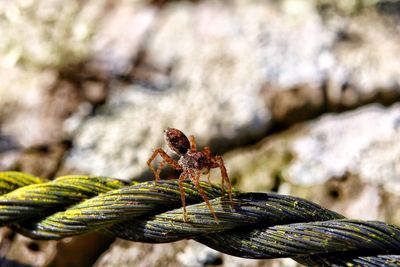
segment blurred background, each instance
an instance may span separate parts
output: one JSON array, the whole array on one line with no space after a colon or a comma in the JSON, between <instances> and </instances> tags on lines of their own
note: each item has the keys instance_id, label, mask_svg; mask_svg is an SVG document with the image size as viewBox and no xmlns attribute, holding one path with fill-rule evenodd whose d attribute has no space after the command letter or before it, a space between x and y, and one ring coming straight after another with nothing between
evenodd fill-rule
<instances>
[{"instance_id":1,"label":"blurred background","mask_svg":"<svg viewBox=\"0 0 400 267\"><path fill-rule=\"evenodd\" d=\"M236 188L246 191L270 191L302 197L352 218L384 221L400 225L400 105L396 103L400 100L400 4L396 1L360 0L229 0L224 1L112 0L16 0L0 2L0 171L17 170L48 178L69 174L105 175L125 179L153 180L145 162L156 147L164 147L163 128L174 127L196 136L200 147L210 145L214 152L223 155L230 176ZM192 241L182 241L170 244L148 245L107 238L98 234L47 242L33 241L4 228L0 231L0 252L2 266L273 266L300 266L290 259L264 260L247 260L224 255ZM177 175L168 170L162 174L164 178ZM214 181L219 181L218 172L213 172Z\"/></svg>"}]
</instances>

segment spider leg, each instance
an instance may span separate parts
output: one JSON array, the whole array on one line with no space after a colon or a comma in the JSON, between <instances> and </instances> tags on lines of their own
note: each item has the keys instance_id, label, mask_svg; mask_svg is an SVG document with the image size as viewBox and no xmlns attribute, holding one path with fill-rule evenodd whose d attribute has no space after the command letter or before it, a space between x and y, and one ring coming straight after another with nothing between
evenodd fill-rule
<instances>
[{"instance_id":1,"label":"spider leg","mask_svg":"<svg viewBox=\"0 0 400 267\"><path fill-rule=\"evenodd\" d=\"M197 147L196 143L195 138L192 134L189 138L190 146L190 150L193 152L197 151Z\"/></svg>"},{"instance_id":2,"label":"spider leg","mask_svg":"<svg viewBox=\"0 0 400 267\"><path fill-rule=\"evenodd\" d=\"M210 185L212 185L211 181L210 180L210 174L211 176L210 169L213 168L214 168L213 160L211 156L211 150L209 146L207 146L203 148L203 152L207 159L210 163L210 165L209 165L205 174L207 174L207 179Z\"/></svg>"},{"instance_id":3,"label":"spider leg","mask_svg":"<svg viewBox=\"0 0 400 267\"><path fill-rule=\"evenodd\" d=\"M214 185L212 184L210 179L211 173L210 169L206 169L208 170L206 171L208 183L212 186Z\"/></svg>"},{"instance_id":4,"label":"spider leg","mask_svg":"<svg viewBox=\"0 0 400 267\"><path fill-rule=\"evenodd\" d=\"M209 160L212 158L211 155L211 150L209 146L205 146L203 149L203 152Z\"/></svg>"},{"instance_id":5,"label":"spider leg","mask_svg":"<svg viewBox=\"0 0 400 267\"><path fill-rule=\"evenodd\" d=\"M181 166L162 149L161 148L157 148L153 153L147 162L147 164L154 174L155 176L156 182L160 180L159 172L155 170L151 163L157 156L158 155L160 155L165 162L170 165L175 169L178 170L182 170Z\"/></svg>"},{"instance_id":6,"label":"spider leg","mask_svg":"<svg viewBox=\"0 0 400 267\"><path fill-rule=\"evenodd\" d=\"M164 161L163 159L159 164L159 165L156 171L158 177L160 177L161 170L163 169L166 163L165 159Z\"/></svg>"},{"instance_id":7,"label":"spider leg","mask_svg":"<svg viewBox=\"0 0 400 267\"><path fill-rule=\"evenodd\" d=\"M232 197L232 187L225 165L221 156L215 156L215 159L218 164L219 169L220 168L222 178L222 188L224 188L224 181L226 181L228 186L228 191L229 199L231 203L231 205L233 204Z\"/></svg>"},{"instance_id":8,"label":"spider leg","mask_svg":"<svg viewBox=\"0 0 400 267\"><path fill-rule=\"evenodd\" d=\"M207 146L203 148L203 152L206 156L210 163L210 168L219 168L221 169L221 189L222 195L225 195L225 187L224 182L227 180L224 178L224 174L222 173L222 169L220 168L221 164L221 163L218 158L221 158L222 161L222 158L223 157L218 156L212 157L211 154L211 150L209 146ZM208 177L207 177L210 183L209 176L210 175L208 172ZM222 163L222 165L224 165L223 162ZM225 168L225 172L226 174L226 170ZM227 174L226 175L227 177ZM229 179L228 180L229 182Z\"/></svg>"},{"instance_id":9,"label":"spider leg","mask_svg":"<svg viewBox=\"0 0 400 267\"><path fill-rule=\"evenodd\" d=\"M199 180L201 173L195 173L190 175L190 178L193 182L197 188L199 192L213 216L216 221L218 222L218 219L215 213L215 211L211 204L210 203L208 198L200 184L200 180Z\"/></svg>"},{"instance_id":10,"label":"spider leg","mask_svg":"<svg viewBox=\"0 0 400 267\"><path fill-rule=\"evenodd\" d=\"M187 175L187 173L188 172L184 171L180 174L178 181L181 196L181 200L184 212L184 221L187 222L187 213L186 208L185 193L183 185L183 182Z\"/></svg>"}]
</instances>

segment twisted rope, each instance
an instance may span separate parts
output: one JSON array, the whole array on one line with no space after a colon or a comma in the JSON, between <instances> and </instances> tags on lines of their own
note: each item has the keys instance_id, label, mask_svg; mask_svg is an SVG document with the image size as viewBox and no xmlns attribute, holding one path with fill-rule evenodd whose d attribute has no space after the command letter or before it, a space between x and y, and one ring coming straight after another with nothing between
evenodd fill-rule
<instances>
[{"instance_id":1,"label":"twisted rope","mask_svg":"<svg viewBox=\"0 0 400 267\"><path fill-rule=\"evenodd\" d=\"M221 197L221 188L207 183L201 183L218 217L216 222L196 188L191 182L185 182L184 187L187 200L188 222L184 221L179 188L176 180L153 182L134 182L128 185L122 181L105 177L79 176L64 176L51 181L16 172L0 172L0 222L25 235L37 239L57 239L100 230L113 236L139 242L162 243L191 238L219 251L236 256L257 259L265 259L290 257L303 264L310 266L400 266L400 227L376 221L363 221L346 219L341 215L300 198L270 193L248 193L234 192L233 206L225 195Z\"/></svg>"}]
</instances>

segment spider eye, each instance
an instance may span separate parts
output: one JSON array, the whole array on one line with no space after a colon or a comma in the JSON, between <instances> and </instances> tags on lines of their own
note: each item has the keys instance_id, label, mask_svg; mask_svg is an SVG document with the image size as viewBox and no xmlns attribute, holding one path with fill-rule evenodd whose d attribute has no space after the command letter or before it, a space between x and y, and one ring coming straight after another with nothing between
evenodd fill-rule
<instances>
[{"instance_id":1,"label":"spider eye","mask_svg":"<svg viewBox=\"0 0 400 267\"><path fill-rule=\"evenodd\" d=\"M172 128L169 128L164 131L164 134L165 140L168 146L171 150L179 155L184 155L188 151L190 147L190 143L188 139L184 134L184 133L176 129Z\"/></svg>"}]
</instances>

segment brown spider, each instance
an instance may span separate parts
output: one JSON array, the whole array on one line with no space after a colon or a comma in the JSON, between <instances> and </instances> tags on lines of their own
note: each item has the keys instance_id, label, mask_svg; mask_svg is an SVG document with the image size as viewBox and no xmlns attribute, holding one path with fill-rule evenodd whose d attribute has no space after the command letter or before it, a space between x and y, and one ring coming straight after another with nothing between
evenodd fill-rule
<instances>
[{"instance_id":1,"label":"brown spider","mask_svg":"<svg viewBox=\"0 0 400 267\"><path fill-rule=\"evenodd\" d=\"M187 222L187 215L185 199L185 194L183 186L183 182L186 178L190 178L193 182L210 210L215 220L218 220L214 209L209 202L209 200L203 189L200 185L199 181L202 174L207 174L208 181L211 185L210 178L210 169L215 168L219 168L221 173L221 183L222 195L224 195L224 182L226 181L228 185L228 193L231 204L232 202L232 188L222 157L217 155L212 157L210 147L204 147L203 151L197 151L196 144L194 136L186 137L184 133L177 129L171 128L167 128L164 132L164 138L168 148L181 157L177 161L172 158L161 148L157 148L147 162L147 164L153 172L155 176L156 182L160 180L160 173L162 168L167 164L171 165L175 170L182 170L179 179L179 186L181 194L181 199L184 210L184 221ZM164 159L161 161L157 170L155 170L151 164L158 154Z\"/></svg>"}]
</instances>

